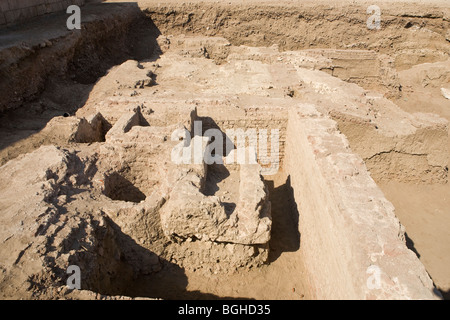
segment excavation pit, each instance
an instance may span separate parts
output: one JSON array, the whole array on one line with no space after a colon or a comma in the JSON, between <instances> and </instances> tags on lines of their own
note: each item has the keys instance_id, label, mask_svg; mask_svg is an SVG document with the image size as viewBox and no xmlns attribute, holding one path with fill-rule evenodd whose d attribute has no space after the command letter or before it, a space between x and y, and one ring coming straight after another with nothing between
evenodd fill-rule
<instances>
[{"instance_id":1,"label":"excavation pit","mask_svg":"<svg viewBox=\"0 0 450 320\"><path fill-rule=\"evenodd\" d=\"M449 82L448 9L441 6L404 9L397 5L384 9L383 26L377 31L366 29L366 8L356 4L342 3L330 10L328 3L234 5L203 3L181 5L170 0L158 6L152 1L139 1L140 6L108 3L86 6L86 30L75 36L65 31L49 42L31 44L31 51L9 39L1 49L2 72L15 75L10 82L0 81L1 110L10 110L1 121L5 140L2 144L0 175L1 192L0 206L5 228L1 233L5 247L5 277L1 279L2 296L23 297L57 285L25 262L45 259L46 267L60 277L67 263L78 264L91 275L84 289L104 294L154 298L367 299L435 299L449 288L447 232L449 138L448 133L448 100L443 93ZM215 141L206 136L208 129L219 129L225 141L232 140L233 152L250 147L256 156L257 164L219 164L173 161L175 152L191 149L195 140L203 147ZM7 289L17 267L32 274L32 290ZM38 232L13 234L21 220L28 226L39 225ZM383 275L377 289L366 285L373 269ZM21 192L38 204L35 210L14 200ZM19 106L37 115L23 122L13 109ZM93 266L97 260L99 266L110 265L107 276ZM425 214L433 227L423 236ZM115 51L114 59L102 61L106 53ZM195 121L201 122L202 131L195 133ZM58 147L37 149L50 143ZM51 119L52 113L67 116ZM47 290L41 298L54 296Z\"/></svg>"}]
</instances>

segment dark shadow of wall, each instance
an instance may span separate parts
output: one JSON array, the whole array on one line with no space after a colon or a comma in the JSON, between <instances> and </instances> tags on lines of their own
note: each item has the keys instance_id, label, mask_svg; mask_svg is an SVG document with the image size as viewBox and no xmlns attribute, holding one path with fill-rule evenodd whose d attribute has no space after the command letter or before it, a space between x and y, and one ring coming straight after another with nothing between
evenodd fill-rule
<instances>
[{"instance_id":1,"label":"dark shadow of wall","mask_svg":"<svg viewBox=\"0 0 450 320\"><path fill-rule=\"evenodd\" d=\"M274 181L265 181L269 191L269 198L271 202L272 220L272 231L270 243L269 263L273 262L284 252L294 252L300 249L299 217L299 212L295 200L289 176L284 184L274 188Z\"/></svg>"}]
</instances>

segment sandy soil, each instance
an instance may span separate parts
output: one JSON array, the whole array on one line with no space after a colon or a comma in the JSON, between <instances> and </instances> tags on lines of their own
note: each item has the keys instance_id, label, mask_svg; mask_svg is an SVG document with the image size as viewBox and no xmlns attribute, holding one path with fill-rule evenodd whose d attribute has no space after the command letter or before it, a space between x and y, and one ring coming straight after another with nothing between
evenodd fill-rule
<instances>
[{"instance_id":1,"label":"sandy soil","mask_svg":"<svg viewBox=\"0 0 450 320\"><path fill-rule=\"evenodd\" d=\"M449 230L450 220L449 207L450 209L450 185L416 185L394 182L379 184L388 199L393 203L396 208L396 214L406 229L407 234L410 239L407 242L409 248L416 252L432 278L436 285L442 292L447 299L450 299L450 258L450 234Z\"/></svg>"}]
</instances>

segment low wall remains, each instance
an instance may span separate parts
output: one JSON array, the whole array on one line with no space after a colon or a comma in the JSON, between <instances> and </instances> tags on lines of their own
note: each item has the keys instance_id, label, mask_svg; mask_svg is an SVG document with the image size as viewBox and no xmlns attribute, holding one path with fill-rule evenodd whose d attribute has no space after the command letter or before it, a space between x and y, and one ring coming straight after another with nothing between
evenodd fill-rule
<instances>
[{"instance_id":1,"label":"low wall remains","mask_svg":"<svg viewBox=\"0 0 450 320\"><path fill-rule=\"evenodd\" d=\"M310 290L317 299L435 299L433 283L419 259L405 244L404 228L395 215L394 208L386 199L369 174L362 159L350 151L346 137L338 132L336 122L317 112L313 105L300 105L290 109L285 154L284 169L289 176L300 215L299 220L299 231L301 235L300 248L305 266L309 273L308 282Z\"/></svg>"},{"instance_id":2,"label":"low wall remains","mask_svg":"<svg viewBox=\"0 0 450 320\"><path fill-rule=\"evenodd\" d=\"M245 142L238 147L253 146L255 146L258 162L263 168L263 174L268 175L275 174L278 169L282 167L285 154L285 150L287 119L288 114L285 108L273 106L269 107L257 106L247 106L246 108L238 109L222 105L218 106L213 104L209 107L201 106L197 108L199 119L202 123L203 134L206 130L215 128L220 130L225 134L224 145L224 151L228 139L232 139L232 142L237 148L239 143ZM272 144L276 139L279 145L272 147ZM261 143L267 142L266 148L261 148ZM252 130L256 135L251 134ZM275 159L278 163L273 163Z\"/></svg>"}]
</instances>

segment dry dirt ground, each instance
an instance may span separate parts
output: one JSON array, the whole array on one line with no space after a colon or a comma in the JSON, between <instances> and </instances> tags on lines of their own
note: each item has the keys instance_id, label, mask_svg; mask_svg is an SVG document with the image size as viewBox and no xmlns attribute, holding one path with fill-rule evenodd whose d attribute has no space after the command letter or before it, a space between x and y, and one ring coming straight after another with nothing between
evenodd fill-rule
<instances>
[{"instance_id":1,"label":"dry dirt ground","mask_svg":"<svg viewBox=\"0 0 450 320\"><path fill-rule=\"evenodd\" d=\"M301 253L301 236L298 232L298 209L295 205L287 174L281 171L265 180L272 207L272 237L269 243L268 264L239 270L226 275L200 272L180 266L166 255L156 263L154 256L141 257L135 234L132 240L120 231L127 228L109 223L107 209L88 205L91 200L106 201L100 191L88 192L98 180L91 168L101 169L101 138L87 145L68 140L72 126L46 126L50 120L67 112L71 116L86 116L100 110L109 123L121 118L110 106L97 106L102 101L119 101L131 105L154 95L159 102L176 97L188 100L203 94L232 97L230 93L208 85L208 72L217 70L205 61L205 52L181 52L182 57L196 59L195 64L183 59L180 78L170 78L171 55L151 66L159 57L152 56L156 37L161 33L165 36L182 34L223 37L235 48L245 45L250 47L235 54L234 68L254 71L262 63L273 64L276 57L273 52L285 52L284 59L293 51L304 49L367 49L396 58L397 66L388 69L386 78L353 78L358 69L348 76L345 72L333 75L382 94L408 113L432 112L450 121L450 100L445 99L440 92L441 87L450 87L449 48L437 30L450 21L436 22L432 13L449 7L447 0L402 2L393 0L377 1L383 9L389 7L390 17L406 12L406 16L416 20L406 31L390 26L397 34L365 37L353 29L342 39L326 35L340 26L339 17L346 20L348 6L352 6L349 11L357 17L367 17L356 10L372 1L254 1L230 0L225 3L216 1L218 8L204 13L204 1L163 1L143 0L136 3L158 26L158 31L144 22L136 23L132 28L132 46L118 46L114 54L108 51L95 57L80 56L80 66L84 59L93 59L93 67L78 73L67 71L74 76L53 75L45 81L45 87L40 89L18 109L4 112L0 118L0 165L8 164L10 160L19 159L29 175L35 159L22 157L44 145L55 145L69 149L69 155L50 150L55 163L48 160L53 173L39 172L26 194L27 199L40 202L25 218L18 216L17 212L26 212L26 205L11 202L8 197L18 190L26 190L21 184L13 191L5 179L0 186L6 192L0 198L0 211L6 213L1 222L12 221L12 227L3 233L5 249L19 254L2 262L1 298L58 298L66 291L59 286L57 293L44 290L44 286L62 275L63 265L58 264L59 250L72 259L83 257L84 247L103 252L105 257L120 256L108 272L112 279L122 274L129 283L111 284L92 268L90 289L105 294L163 298L244 298L267 299L310 299L311 295L303 277L305 273ZM394 204L398 218L406 228L408 244L417 254L438 288L448 297L450 286L450 184L415 181L387 181L383 175L374 172L374 178L388 199ZM250 78L236 78L244 84L231 84L230 89L246 91L243 100L252 95L287 99L292 98L309 102L318 97L303 87L272 86L273 81L286 82L291 79L288 73L278 74L265 65ZM115 80L113 73L95 83L111 67L130 59L144 61L145 70L153 69L157 85L142 89L144 97L139 100L140 90L107 82ZM312 19L317 33L291 25L295 19L289 20L289 13L302 8L337 8L330 24L317 18ZM216 184L219 190L206 195L224 196L239 188L236 174ZM212 45L208 53L224 74L232 75L234 71L223 66L229 57ZM12 232L24 231L40 235L44 244L36 246L21 239L10 241ZM35 181L62 171L68 176L54 178L61 186L56 192L51 185L42 187ZM256 6L262 4L270 7L268 16L285 16L272 26ZM129 261L149 260L150 270L135 270L136 264L127 265L122 257ZM40 273L41 263L32 259L49 258L41 264L56 271L47 276ZM240 15L230 17L218 4L233 7ZM84 234L81 225L101 225L100 231L90 230ZM309 68L327 70L326 63L314 56L317 65ZM79 213L79 217L62 218L63 209ZM107 258L97 257L95 262L104 269L108 264ZM414 45L415 38L426 41L426 48L420 53L420 45ZM74 298L94 298L95 294L84 292L78 296L72 292ZM141 79L131 72L129 78L124 77L124 84ZM258 32L262 23L266 29L279 30L265 35ZM121 252L123 243L131 243L132 252ZM354 93L353 88L339 83L345 92ZM26 258L33 261L28 271L23 263ZM53 222L48 209L57 212L57 219ZM207 175L206 184L216 185L214 179ZM245 18L245 11L252 12L253 21ZM198 87L187 82L191 77L199 83ZM340 61L342 69L350 66L348 61ZM31 32L31 37L43 35L37 30ZM109 61L101 61L110 54L116 56ZM152 113L150 103L142 109ZM2 173L7 177L8 167L3 167ZM106 247L99 246L100 240L108 243ZM422 17L423 12L431 12L430 17ZM28 32L19 41L30 38ZM58 164L61 158L67 168ZM424 20L431 25L423 28ZM127 224L120 218L115 222ZM50 209L42 205L46 200ZM176 92L177 85L183 93ZM297 37L296 33L307 33Z\"/></svg>"}]
</instances>

